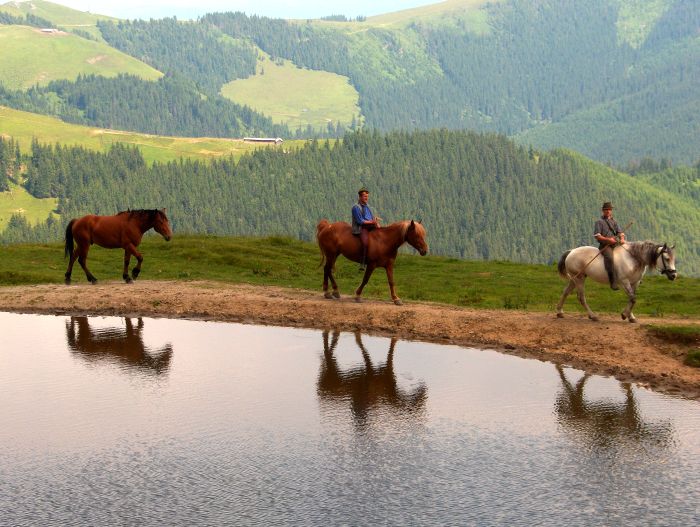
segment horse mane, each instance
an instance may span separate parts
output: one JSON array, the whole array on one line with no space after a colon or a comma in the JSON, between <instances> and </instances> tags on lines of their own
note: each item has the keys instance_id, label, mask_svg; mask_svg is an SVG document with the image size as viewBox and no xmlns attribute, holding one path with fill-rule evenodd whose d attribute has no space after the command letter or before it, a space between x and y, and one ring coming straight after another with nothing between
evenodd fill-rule
<instances>
[{"instance_id":1,"label":"horse mane","mask_svg":"<svg viewBox=\"0 0 700 527\"><path fill-rule=\"evenodd\" d=\"M158 209L129 209L125 211L121 211L116 215L128 214L129 217L136 216L147 216L151 219L155 218L159 211Z\"/></svg>"},{"instance_id":2,"label":"horse mane","mask_svg":"<svg viewBox=\"0 0 700 527\"><path fill-rule=\"evenodd\" d=\"M655 242L646 240L648 241L629 242L622 246L627 249L631 256L637 260L641 264L650 266L655 268L657 264L658 258L657 248L661 245Z\"/></svg>"}]
</instances>

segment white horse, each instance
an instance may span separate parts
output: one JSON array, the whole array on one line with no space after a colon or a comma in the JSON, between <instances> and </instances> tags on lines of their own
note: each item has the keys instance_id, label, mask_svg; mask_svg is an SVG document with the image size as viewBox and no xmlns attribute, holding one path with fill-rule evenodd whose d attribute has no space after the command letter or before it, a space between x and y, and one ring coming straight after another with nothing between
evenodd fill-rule
<instances>
[{"instance_id":1,"label":"white horse","mask_svg":"<svg viewBox=\"0 0 700 527\"><path fill-rule=\"evenodd\" d=\"M631 311L636 302L636 290L648 267L657 268L672 281L676 278L674 247L649 241L642 242L628 242L614 248L614 266L618 283L625 291L630 300L621 315L623 320L627 319L632 323L637 321ZM609 284L608 276L604 266L603 257L597 248L589 246L582 246L566 252L562 256L558 264L559 275L569 280L556 307L558 317L563 318L563 305L567 296L576 288L579 302L586 310L590 319L595 321L599 318L592 312L585 299L584 286L585 278L589 277L599 283Z\"/></svg>"}]
</instances>

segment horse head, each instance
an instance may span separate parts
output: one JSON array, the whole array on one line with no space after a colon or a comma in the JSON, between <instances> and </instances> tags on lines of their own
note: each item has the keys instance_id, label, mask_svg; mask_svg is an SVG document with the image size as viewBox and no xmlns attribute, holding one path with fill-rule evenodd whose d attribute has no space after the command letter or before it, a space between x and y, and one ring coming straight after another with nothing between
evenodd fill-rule
<instances>
[{"instance_id":1,"label":"horse head","mask_svg":"<svg viewBox=\"0 0 700 527\"><path fill-rule=\"evenodd\" d=\"M657 247L657 267L661 268L660 273L666 275L668 279L672 281L676 279L677 273L675 266L675 255L674 251L675 245L669 247L666 242L664 245Z\"/></svg>"},{"instance_id":2,"label":"horse head","mask_svg":"<svg viewBox=\"0 0 700 527\"><path fill-rule=\"evenodd\" d=\"M169 221L165 213L165 209L161 209L156 211L153 228L158 233L168 242L172 237L172 231L170 226Z\"/></svg>"},{"instance_id":3,"label":"horse head","mask_svg":"<svg viewBox=\"0 0 700 527\"><path fill-rule=\"evenodd\" d=\"M423 256L427 254L428 246L425 240L426 233L425 229L420 222L414 222L412 219L406 233L406 241Z\"/></svg>"}]
</instances>

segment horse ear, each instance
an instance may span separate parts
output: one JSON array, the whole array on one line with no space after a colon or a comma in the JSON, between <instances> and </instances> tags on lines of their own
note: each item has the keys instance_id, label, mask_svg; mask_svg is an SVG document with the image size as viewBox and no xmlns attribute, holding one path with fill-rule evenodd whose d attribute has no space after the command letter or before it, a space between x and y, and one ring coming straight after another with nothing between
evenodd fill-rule
<instances>
[{"instance_id":1,"label":"horse ear","mask_svg":"<svg viewBox=\"0 0 700 527\"><path fill-rule=\"evenodd\" d=\"M413 229L414 227L415 229L415 224L414 220L411 220L411 222L409 228Z\"/></svg>"},{"instance_id":2,"label":"horse ear","mask_svg":"<svg viewBox=\"0 0 700 527\"><path fill-rule=\"evenodd\" d=\"M675 244L674 244L670 246L671 251L672 250L675 249Z\"/></svg>"},{"instance_id":3,"label":"horse ear","mask_svg":"<svg viewBox=\"0 0 700 527\"><path fill-rule=\"evenodd\" d=\"M664 243L662 251L663 249L663 251L667 250L668 246L667 248L667 243Z\"/></svg>"},{"instance_id":4,"label":"horse ear","mask_svg":"<svg viewBox=\"0 0 700 527\"><path fill-rule=\"evenodd\" d=\"M663 252L663 247L661 246L657 246L657 254L661 254L662 250Z\"/></svg>"}]
</instances>

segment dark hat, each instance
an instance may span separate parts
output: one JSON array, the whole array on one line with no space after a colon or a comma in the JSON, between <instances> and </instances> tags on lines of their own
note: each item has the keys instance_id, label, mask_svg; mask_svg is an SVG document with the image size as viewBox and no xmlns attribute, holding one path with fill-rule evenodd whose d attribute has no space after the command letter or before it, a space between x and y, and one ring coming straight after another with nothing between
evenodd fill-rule
<instances>
[{"instance_id":1,"label":"dark hat","mask_svg":"<svg viewBox=\"0 0 700 527\"><path fill-rule=\"evenodd\" d=\"M364 186L360 188L358 192L358 195L362 193L369 193L369 190L365 187Z\"/></svg>"},{"instance_id":2,"label":"dark hat","mask_svg":"<svg viewBox=\"0 0 700 527\"><path fill-rule=\"evenodd\" d=\"M613 208L612 203L610 202L604 202L602 208L602 210L610 209L611 211Z\"/></svg>"}]
</instances>

